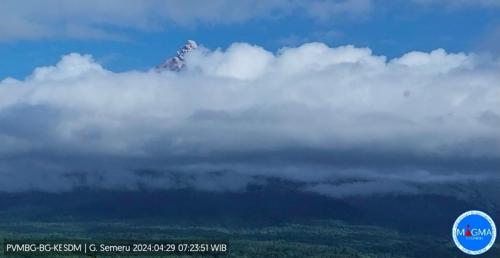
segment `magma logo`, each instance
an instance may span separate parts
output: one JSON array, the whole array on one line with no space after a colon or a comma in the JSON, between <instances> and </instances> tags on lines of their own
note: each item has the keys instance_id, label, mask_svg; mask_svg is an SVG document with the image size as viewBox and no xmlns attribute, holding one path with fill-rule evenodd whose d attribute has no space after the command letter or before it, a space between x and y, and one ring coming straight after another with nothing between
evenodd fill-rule
<instances>
[{"instance_id":1,"label":"magma logo","mask_svg":"<svg viewBox=\"0 0 500 258\"><path fill-rule=\"evenodd\" d=\"M490 216L483 212L474 210L463 213L463 214L458 217L454 224L452 232L454 242L459 249L465 253L472 255L478 255L486 252L492 247L496 239L496 228L494 223Z\"/></svg>"}]
</instances>

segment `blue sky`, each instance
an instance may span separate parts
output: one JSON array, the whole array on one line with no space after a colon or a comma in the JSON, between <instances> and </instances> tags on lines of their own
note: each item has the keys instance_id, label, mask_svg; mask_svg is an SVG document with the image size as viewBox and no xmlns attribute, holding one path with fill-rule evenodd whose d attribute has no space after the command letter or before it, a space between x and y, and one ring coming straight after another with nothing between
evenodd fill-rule
<instances>
[{"instance_id":1,"label":"blue sky","mask_svg":"<svg viewBox=\"0 0 500 258\"><path fill-rule=\"evenodd\" d=\"M186 39L193 39L210 49L225 48L234 42L247 42L274 51L284 46L296 46L306 42L319 41L332 46L351 44L372 49L375 54L396 57L413 50L428 51L441 47L450 52L483 52L498 53L496 43L500 36L500 4L488 0L472 1L430 1L420 0L408 1L346 0L342 1L270 1L269 5L261 1L241 1L240 8L230 1L213 1L210 8L193 2L170 1L166 6L137 7L141 2L125 1L122 8L135 8L143 11L126 13L122 17L112 12L114 6L94 7L101 11L94 14L92 5L98 5L98 1L90 1L82 7L82 1L61 7L61 12L47 12L36 10L33 2L5 1L6 6L0 14L5 20L0 28L0 78L11 77L20 79L30 74L35 67L55 64L62 55L72 52L90 54L105 67L113 71L139 70L148 69L175 53ZM168 8L184 16L169 12L157 13L147 8ZM77 12L74 16L64 15L65 9L70 13ZM292 2L296 5L295 9L288 6ZM235 15L223 15L227 11ZM55 2L45 1L49 6ZM41 29L33 25L43 25ZM319 7L310 7L316 3ZM145 20L145 25L138 24Z\"/></svg>"}]
</instances>

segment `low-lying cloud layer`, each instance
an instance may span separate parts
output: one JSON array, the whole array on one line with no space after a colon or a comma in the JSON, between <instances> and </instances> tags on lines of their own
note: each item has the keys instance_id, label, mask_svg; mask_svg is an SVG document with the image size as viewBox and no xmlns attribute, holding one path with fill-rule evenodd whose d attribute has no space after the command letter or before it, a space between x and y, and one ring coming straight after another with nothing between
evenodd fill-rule
<instances>
[{"instance_id":1,"label":"low-lying cloud layer","mask_svg":"<svg viewBox=\"0 0 500 258\"><path fill-rule=\"evenodd\" d=\"M107 70L87 55L71 54L64 56L55 66L39 67L23 81L7 78L0 82L0 189L4 191L21 191L31 189L59 191L81 186L112 188L158 188L191 187L206 190L233 191L242 190L249 184L261 184L266 177L282 178L304 184L305 190L336 196L367 193L417 192L416 185L439 184L468 180L499 180L500 147L500 61L462 53L446 53L442 48L429 53L412 52L391 60L373 54L370 49L347 46L331 48L321 43L309 43L296 48L283 48L277 54L245 43L235 43L226 50L198 49L188 56L186 70L179 72L134 71L115 73Z\"/></svg>"}]
</instances>

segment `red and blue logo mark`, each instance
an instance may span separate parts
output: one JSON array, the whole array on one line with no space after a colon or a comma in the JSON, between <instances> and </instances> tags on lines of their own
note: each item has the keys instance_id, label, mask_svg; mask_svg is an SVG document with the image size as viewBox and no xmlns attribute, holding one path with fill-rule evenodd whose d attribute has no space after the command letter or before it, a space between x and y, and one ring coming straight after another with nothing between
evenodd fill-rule
<instances>
[{"instance_id":1,"label":"red and blue logo mark","mask_svg":"<svg viewBox=\"0 0 500 258\"><path fill-rule=\"evenodd\" d=\"M463 214L458 217L454 224L452 232L454 242L459 249L465 253L472 255L478 255L486 252L492 247L496 239L496 228L494 223L490 216L483 212L474 210L463 213Z\"/></svg>"}]
</instances>

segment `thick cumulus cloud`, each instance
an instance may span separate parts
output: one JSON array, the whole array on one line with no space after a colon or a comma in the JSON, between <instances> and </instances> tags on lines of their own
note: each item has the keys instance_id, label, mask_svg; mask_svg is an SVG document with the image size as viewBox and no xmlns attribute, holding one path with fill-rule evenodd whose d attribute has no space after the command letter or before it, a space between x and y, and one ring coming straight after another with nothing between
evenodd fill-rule
<instances>
[{"instance_id":1,"label":"thick cumulus cloud","mask_svg":"<svg viewBox=\"0 0 500 258\"><path fill-rule=\"evenodd\" d=\"M0 82L0 189L7 191L38 189L54 191L69 190L78 187L125 188L129 189L193 187L204 190L229 191L243 190L250 184L265 184L267 178L279 178L295 182L305 190L338 197L359 194L403 192L414 194L431 185L499 180L500 157L500 62L471 54L449 53L441 49L428 53L412 52L391 60L373 54L370 49L347 46L331 48L321 43L309 43L296 48L285 48L275 53L244 43L236 43L225 50L198 49L188 56L186 69L180 72L134 71L118 73L107 70L87 55L71 54L65 56L54 66L36 68L25 80L5 79Z\"/></svg>"}]
</instances>

